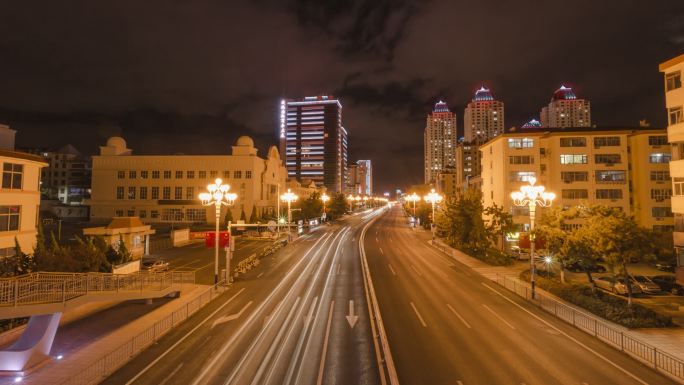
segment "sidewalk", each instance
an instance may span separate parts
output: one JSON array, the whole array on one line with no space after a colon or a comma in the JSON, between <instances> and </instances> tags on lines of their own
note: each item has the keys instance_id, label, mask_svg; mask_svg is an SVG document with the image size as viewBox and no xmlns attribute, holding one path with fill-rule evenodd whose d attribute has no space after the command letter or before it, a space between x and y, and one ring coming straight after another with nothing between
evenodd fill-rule
<instances>
[{"instance_id":1,"label":"sidewalk","mask_svg":"<svg viewBox=\"0 0 684 385\"><path fill-rule=\"evenodd\" d=\"M116 305L103 306L85 316L67 313L63 317L69 321L59 327L51 352L52 357L62 356L61 360L52 359L25 377L23 383L41 385L58 385L84 371L107 354L154 326L156 322L171 315L180 308L198 299L210 287L203 285L188 285L182 288L180 297L174 299L170 298L155 299L152 304L146 304L144 300L123 302ZM14 381L13 377L0 378L0 384L10 384ZM73 313L82 313L86 310L80 309Z\"/></svg>"},{"instance_id":2,"label":"sidewalk","mask_svg":"<svg viewBox=\"0 0 684 385\"><path fill-rule=\"evenodd\" d=\"M609 321L603 320L615 329L619 330L635 339L639 340L650 345L679 359L684 361L684 328L680 327L674 328L634 329L629 329ZM505 277L518 278L521 271L527 267L521 266L510 267L502 266L491 266L458 250L452 248L438 240L433 246L447 255L470 268L489 280L496 281L498 277ZM579 312L592 314L586 310L569 303L543 290L538 288L538 290L573 308ZM431 239L426 242L432 244Z\"/></svg>"}]
</instances>

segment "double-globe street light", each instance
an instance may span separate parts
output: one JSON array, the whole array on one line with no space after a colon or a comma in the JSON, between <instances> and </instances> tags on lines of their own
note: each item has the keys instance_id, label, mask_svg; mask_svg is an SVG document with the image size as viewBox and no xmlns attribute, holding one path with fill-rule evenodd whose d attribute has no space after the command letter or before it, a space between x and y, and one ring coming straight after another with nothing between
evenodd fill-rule
<instances>
[{"instance_id":1,"label":"double-globe street light","mask_svg":"<svg viewBox=\"0 0 684 385\"><path fill-rule=\"evenodd\" d=\"M436 227L435 222L435 209L436 205L442 201L443 197L439 194L435 192L435 188L430 190L432 191L422 198L427 202L432 204L432 221L431 225L432 235L433 241L435 238L435 231Z\"/></svg>"},{"instance_id":2,"label":"double-globe street light","mask_svg":"<svg viewBox=\"0 0 684 385\"><path fill-rule=\"evenodd\" d=\"M520 191L512 192L511 197L516 206L526 206L529 208L530 226L529 236L530 242L530 271L531 297L535 299L535 264L534 260L535 244L533 233L535 226L536 206L545 207L551 206L552 202L555 198L555 194L550 192L546 192L544 186L540 185L535 185L537 178L531 177L528 179L529 185L521 186Z\"/></svg>"},{"instance_id":3,"label":"double-globe street light","mask_svg":"<svg viewBox=\"0 0 684 385\"><path fill-rule=\"evenodd\" d=\"M216 285L218 281L219 235L220 235L219 228L221 210L221 206L232 206L237 198L237 194L229 192L230 188L229 184L222 184L222 179L216 178L215 183L207 186L208 192L199 193L199 198L204 206L208 206L215 205L215 275L214 284ZM226 254L226 280L228 283L228 278L230 274L230 267L229 254ZM230 244L228 246L230 249Z\"/></svg>"},{"instance_id":4,"label":"double-globe street light","mask_svg":"<svg viewBox=\"0 0 684 385\"><path fill-rule=\"evenodd\" d=\"M281 195L280 198L282 201L287 203L288 209L288 235L290 235L290 230L292 219L291 203L297 200L298 196L289 189L288 188L287 192Z\"/></svg>"},{"instance_id":5,"label":"double-globe street light","mask_svg":"<svg viewBox=\"0 0 684 385\"><path fill-rule=\"evenodd\" d=\"M415 192L407 196L406 199L407 201L412 202L413 206L413 214L414 220L415 222L416 214L416 202L420 201L421 199L420 195L419 197Z\"/></svg>"}]
</instances>

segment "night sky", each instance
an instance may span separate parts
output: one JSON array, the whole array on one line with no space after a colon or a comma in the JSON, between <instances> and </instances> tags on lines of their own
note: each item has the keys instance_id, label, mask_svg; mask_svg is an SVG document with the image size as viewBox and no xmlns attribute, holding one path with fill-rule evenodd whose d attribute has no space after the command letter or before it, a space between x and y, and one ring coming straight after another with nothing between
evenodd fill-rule
<instances>
[{"instance_id":1,"label":"night sky","mask_svg":"<svg viewBox=\"0 0 684 385\"><path fill-rule=\"evenodd\" d=\"M424 117L436 100L443 99L457 112L461 128L463 111L474 90L484 83L506 106L506 127L517 126L535 116L561 83L572 86L578 95L591 101L594 124L634 126L642 119L665 128L663 82L657 64L684 52L684 0L468 1L311 1L185 1L177 0L3 1L0 10L0 121L18 130L18 146L58 146L69 142L90 155L111 135L122 135L135 153L225 154L236 137L244 134L254 136L264 156L268 145L276 143L279 99L330 93L342 99L344 124L350 133L350 159L373 159L377 191L422 182Z\"/></svg>"}]
</instances>

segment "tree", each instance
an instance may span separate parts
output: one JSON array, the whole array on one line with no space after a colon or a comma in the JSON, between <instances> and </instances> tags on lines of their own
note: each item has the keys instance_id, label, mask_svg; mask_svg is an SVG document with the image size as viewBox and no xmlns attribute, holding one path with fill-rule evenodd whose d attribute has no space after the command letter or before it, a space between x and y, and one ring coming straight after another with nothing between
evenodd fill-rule
<instances>
[{"instance_id":1,"label":"tree","mask_svg":"<svg viewBox=\"0 0 684 385\"><path fill-rule=\"evenodd\" d=\"M123 239L121 233L117 245L117 252L119 259L119 264L128 263L131 259L131 252L129 251L128 250L126 245Z\"/></svg>"},{"instance_id":2,"label":"tree","mask_svg":"<svg viewBox=\"0 0 684 385\"><path fill-rule=\"evenodd\" d=\"M490 241L485 223L483 219L483 208L480 191L473 189L468 189L464 194L457 198L450 197L445 202L436 219L438 230L442 235L446 237L448 243L470 254L475 257L482 259L486 258L488 249L490 248Z\"/></svg>"},{"instance_id":3,"label":"tree","mask_svg":"<svg viewBox=\"0 0 684 385\"><path fill-rule=\"evenodd\" d=\"M256 223L257 223L257 211L255 206L254 204L250 215L249 223L253 224Z\"/></svg>"},{"instance_id":4,"label":"tree","mask_svg":"<svg viewBox=\"0 0 684 385\"><path fill-rule=\"evenodd\" d=\"M35 261L33 255L30 255L23 252L17 238L15 236L15 253L14 257L15 261L15 275L19 275L28 274L34 271L35 267Z\"/></svg>"},{"instance_id":5,"label":"tree","mask_svg":"<svg viewBox=\"0 0 684 385\"><path fill-rule=\"evenodd\" d=\"M647 231L639 226L633 217L626 214L621 210L603 206L592 207L592 214L585 225L590 237L592 246L596 254L603 256L613 270L618 269L618 275L623 278L627 289L628 299L628 305L632 303L632 292L631 277L628 270L628 263L636 261L645 261L653 257L653 247L652 240Z\"/></svg>"},{"instance_id":6,"label":"tree","mask_svg":"<svg viewBox=\"0 0 684 385\"><path fill-rule=\"evenodd\" d=\"M106 248L103 249L101 244L94 241L94 237L89 237L85 239L76 236L77 243L70 248L75 260L79 262L80 266L79 271L86 272L112 272L112 264L107 259L106 252Z\"/></svg>"},{"instance_id":7,"label":"tree","mask_svg":"<svg viewBox=\"0 0 684 385\"><path fill-rule=\"evenodd\" d=\"M244 209L244 207L241 211L240 220L244 221L242 222L246 221L246 215Z\"/></svg>"},{"instance_id":8,"label":"tree","mask_svg":"<svg viewBox=\"0 0 684 385\"><path fill-rule=\"evenodd\" d=\"M330 219L334 219L340 217L346 212L348 204L347 203L344 194L339 193L334 195L331 200L327 208L328 210L328 215Z\"/></svg>"},{"instance_id":9,"label":"tree","mask_svg":"<svg viewBox=\"0 0 684 385\"><path fill-rule=\"evenodd\" d=\"M570 226L571 222L586 216L586 209L579 207L573 207L569 209L564 209L558 206L555 206L544 210L542 215L538 223L535 228L535 236L543 241L546 252L554 257L560 263L560 276L561 282L565 283L565 267L572 263L579 262L581 267L589 266L590 270L595 261L586 253L580 252L584 247L577 243L582 239L583 234L577 234L578 226ZM586 271L588 274L588 280L593 286L593 281L590 271ZM570 244L565 243L571 238L574 243ZM584 259L592 259L585 262L581 260Z\"/></svg>"},{"instance_id":10,"label":"tree","mask_svg":"<svg viewBox=\"0 0 684 385\"><path fill-rule=\"evenodd\" d=\"M323 207L322 201L320 199L320 194L314 192L306 199L300 199L295 205L301 210L295 213L295 217L298 219L303 219L316 218L321 216Z\"/></svg>"},{"instance_id":11,"label":"tree","mask_svg":"<svg viewBox=\"0 0 684 385\"><path fill-rule=\"evenodd\" d=\"M500 246L501 251L504 251L506 234L514 232L516 230L516 226L513 220L513 216L504 210L503 206L498 206L495 204L484 209L484 213L489 219L486 225L487 233L488 231L492 243L496 243L500 238Z\"/></svg>"},{"instance_id":12,"label":"tree","mask_svg":"<svg viewBox=\"0 0 684 385\"><path fill-rule=\"evenodd\" d=\"M224 217L224 225L227 226L229 222L233 222L232 211L230 208L228 208Z\"/></svg>"}]
</instances>

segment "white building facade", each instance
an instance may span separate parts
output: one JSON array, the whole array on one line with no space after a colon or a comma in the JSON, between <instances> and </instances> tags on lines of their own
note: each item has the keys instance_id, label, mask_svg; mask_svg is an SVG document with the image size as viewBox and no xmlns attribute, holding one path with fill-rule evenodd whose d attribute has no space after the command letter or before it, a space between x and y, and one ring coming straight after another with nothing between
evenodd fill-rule
<instances>
[{"instance_id":1,"label":"white building facade","mask_svg":"<svg viewBox=\"0 0 684 385\"><path fill-rule=\"evenodd\" d=\"M220 178L231 187L230 191L239 195L235 203L230 209L233 220L250 217L254 209L257 216L275 216L278 199L278 191L284 189L287 173L276 147L271 147L266 158L259 158L251 138L244 136L239 138L233 147L231 155L134 155L121 137L110 138L105 146L100 147L100 155L93 156L92 175L92 195L89 201L91 222L108 222L114 217L139 217L144 223L164 222L215 223L214 207L203 207L197 196L206 190L207 185ZM227 212L224 207L222 215Z\"/></svg>"},{"instance_id":2,"label":"white building facade","mask_svg":"<svg viewBox=\"0 0 684 385\"><path fill-rule=\"evenodd\" d=\"M504 133L504 106L503 102L495 100L490 90L482 86L475 94L473 98L464 111L464 138L466 142L470 142L483 143L496 136Z\"/></svg>"}]
</instances>

